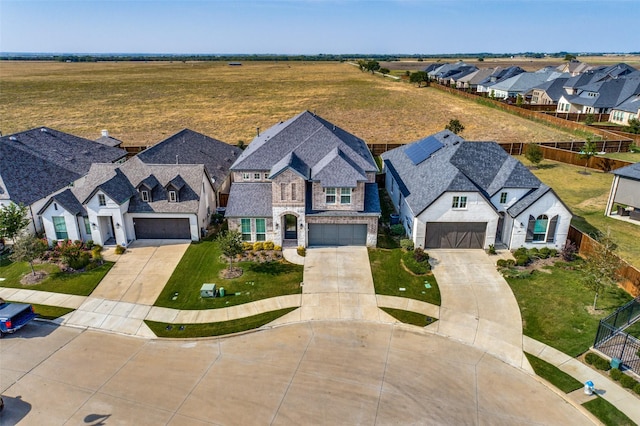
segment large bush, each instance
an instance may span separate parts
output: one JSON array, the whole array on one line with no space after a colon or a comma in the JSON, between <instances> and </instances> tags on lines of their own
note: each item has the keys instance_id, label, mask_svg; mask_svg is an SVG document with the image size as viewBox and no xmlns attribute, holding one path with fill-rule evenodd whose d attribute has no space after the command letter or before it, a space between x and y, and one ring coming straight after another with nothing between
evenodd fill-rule
<instances>
[{"instance_id":1,"label":"large bush","mask_svg":"<svg viewBox=\"0 0 640 426\"><path fill-rule=\"evenodd\" d=\"M409 251L414 249L414 242L410 239L404 239L400 240L400 246L404 249Z\"/></svg>"},{"instance_id":2,"label":"large bush","mask_svg":"<svg viewBox=\"0 0 640 426\"><path fill-rule=\"evenodd\" d=\"M400 236L405 235L405 230L403 225L401 224L395 224L390 227L390 231L392 235Z\"/></svg>"}]
</instances>

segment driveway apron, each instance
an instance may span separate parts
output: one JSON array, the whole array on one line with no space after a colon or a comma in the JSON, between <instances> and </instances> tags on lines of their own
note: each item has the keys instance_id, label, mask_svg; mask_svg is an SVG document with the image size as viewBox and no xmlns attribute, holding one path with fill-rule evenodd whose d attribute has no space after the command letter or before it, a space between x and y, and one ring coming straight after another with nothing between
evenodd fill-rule
<instances>
[{"instance_id":1,"label":"driveway apron","mask_svg":"<svg viewBox=\"0 0 640 426\"><path fill-rule=\"evenodd\" d=\"M143 322L189 245L191 241L161 240L137 240L132 243L124 254L117 257L115 264L92 293L78 309L64 318L63 324L77 326L102 329L110 331L147 337L155 336Z\"/></svg>"},{"instance_id":2,"label":"driveway apron","mask_svg":"<svg viewBox=\"0 0 640 426\"><path fill-rule=\"evenodd\" d=\"M496 256L489 256L482 250L441 250L428 250L433 262L433 272L437 280L441 294L440 320L429 327L441 335L453 338L479 348L516 367L532 371L522 351L522 321L518 304L508 284L497 271L495 266Z\"/></svg>"}]
</instances>

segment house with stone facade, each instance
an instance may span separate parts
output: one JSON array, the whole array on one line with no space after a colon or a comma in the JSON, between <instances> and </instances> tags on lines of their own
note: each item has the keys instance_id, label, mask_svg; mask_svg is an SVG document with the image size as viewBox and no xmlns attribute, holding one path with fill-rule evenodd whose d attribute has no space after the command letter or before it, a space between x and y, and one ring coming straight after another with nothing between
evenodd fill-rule
<instances>
[{"instance_id":1,"label":"house with stone facade","mask_svg":"<svg viewBox=\"0 0 640 426\"><path fill-rule=\"evenodd\" d=\"M381 209L375 176L378 171L374 158L363 140L308 111L305 111L288 120L277 124L255 138L231 167L232 183L226 213L230 229L240 231L245 242L270 241L282 246L355 245L375 246L377 242L377 227Z\"/></svg>"}]
</instances>

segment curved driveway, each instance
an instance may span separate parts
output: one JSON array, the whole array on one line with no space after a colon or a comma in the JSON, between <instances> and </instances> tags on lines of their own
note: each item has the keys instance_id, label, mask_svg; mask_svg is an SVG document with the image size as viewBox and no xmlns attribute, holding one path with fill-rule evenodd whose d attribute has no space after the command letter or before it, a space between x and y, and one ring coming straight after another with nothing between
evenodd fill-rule
<instances>
[{"instance_id":1,"label":"curved driveway","mask_svg":"<svg viewBox=\"0 0 640 426\"><path fill-rule=\"evenodd\" d=\"M226 338L177 341L144 339L46 324L34 324L0 341L0 389L7 405L0 421L4 424L68 424L205 425L326 424L330 425L453 424L585 424L591 422L581 412L529 375L477 349L414 327L356 321L310 321Z\"/></svg>"}]
</instances>

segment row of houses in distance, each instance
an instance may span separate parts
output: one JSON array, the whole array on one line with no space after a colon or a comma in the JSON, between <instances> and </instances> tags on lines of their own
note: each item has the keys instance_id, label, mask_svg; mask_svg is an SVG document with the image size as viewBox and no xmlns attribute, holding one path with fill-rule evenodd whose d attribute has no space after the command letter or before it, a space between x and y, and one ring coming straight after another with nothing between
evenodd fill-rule
<instances>
[{"instance_id":1,"label":"row of houses in distance","mask_svg":"<svg viewBox=\"0 0 640 426\"><path fill-rule=\"evenodd\" d=\"M166 239L199 240L215 213L227 197L226 212L229 228L240 232L244 241L270 241L283 246L358 245L376 247L381 206L376 175L381 171L386 174L386 188L407 234L418 248L488 248L491 244L515 248L522 246L562 248L566 240L572 214L554 192L494 142L468 142L448 130L402 146L383 155L383 167L380 171L365 141L307 110L258 135L244 150L198 133L185 129L127 160L115 140L106 134L96 142L48 128L38 128L0 138L0 204L21 203L28 206L32 232L42 232L50 243L56 240L91 240L100 245L118 244L127 246L134 239Z\"/></svg>"},{"instance_id":2,"label":"row of houses in distance","mask_svg":"<svg viewBox=\"0 0 640 426\"><path fill-rule=\"evenodd\" d=\"M556 112L579 114L609 114L609 121L622 125L627 125L629 120L640 117L640 71L624 63L607 66L593 66L574 60L556 67L546 67L533 72L527 72L518 66L487 68L480 68L463 62L439 64L432 64L425 68L430 80L452 87L477 93L481 95L513 102L519 97L526 103L537 105L556 105Z\"/></svg>"}]
</instances>

